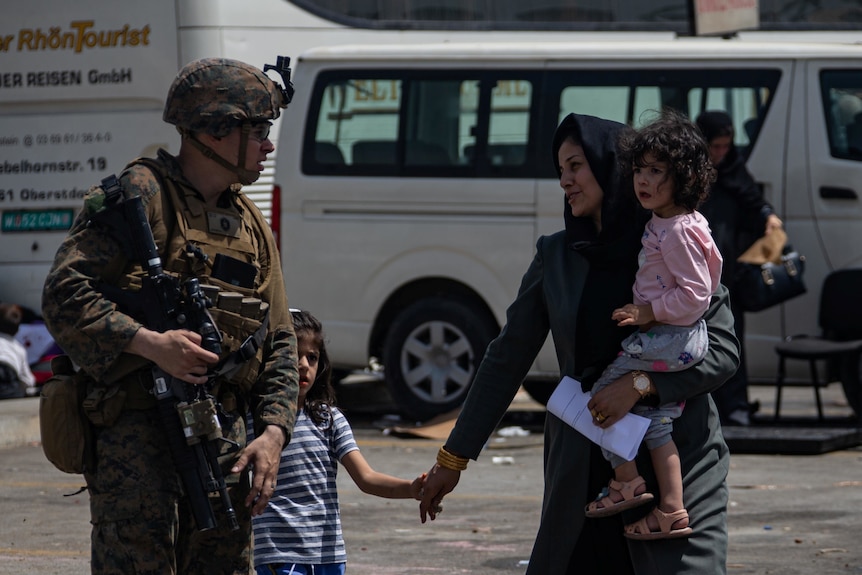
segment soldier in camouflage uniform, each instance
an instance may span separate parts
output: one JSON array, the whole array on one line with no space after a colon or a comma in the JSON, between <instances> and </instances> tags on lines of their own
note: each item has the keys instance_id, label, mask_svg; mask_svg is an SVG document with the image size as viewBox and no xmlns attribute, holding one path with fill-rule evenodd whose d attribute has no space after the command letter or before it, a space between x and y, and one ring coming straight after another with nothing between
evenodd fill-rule
<instances>
[{"instance_id":1,"label":"soldier in camouflage uniform","mask_svg":"<svg viewBox=\"0 0 862 575\"><path fill-rule=\"evenodd\" d=\"M255 355L230 377L218 377L213 393L222 407L219 416L225 436L245 446L240 450L223 449L224 470L241 529L230 531L218 498L210 497L219 525L210 531L197 531L178 478L151 389L151 361L170 375L191 384L206 384L208 371L221 358L200 346L201 335L181 328L160 333L147 328L138 317L104 295L103 284L120 288L126 295L140 288L143 269L123 252L119 243L105 229L87 224L102 207L104 191L96 186L88 194L82 211L59 250L43 291L43 316L54 338L92 380L84 407L96 431L94 465L85 472L92 516L92 573L97 574L251 573L251 516L262 512L274 490L282 447L289 441L295 420L298 385L296 342L287 303L277 245L260 211L238 189L258 179L265 157L275 149L268 137L270 123L288 103L293 89L286 78L284 88L254 67L233 60L207 59L188 64L179 73L169 91L163 118L181 133L181 148L175 157L160 149L156 158L134 160L119 177L127 195L141 195L165 271L181 278L192 276L263 304L252 313L213 309L213 317L223 336L223 359L263 324L266 337ZM254 284L248 289L226 284L210 274L217 252L253 266ZM245 413L252 414L255 439L246 445ZM189 243L209 256L207 262L193 256L185 246ZM268 306L268 324L262 321Z\"/></svg>"}]
</instances>

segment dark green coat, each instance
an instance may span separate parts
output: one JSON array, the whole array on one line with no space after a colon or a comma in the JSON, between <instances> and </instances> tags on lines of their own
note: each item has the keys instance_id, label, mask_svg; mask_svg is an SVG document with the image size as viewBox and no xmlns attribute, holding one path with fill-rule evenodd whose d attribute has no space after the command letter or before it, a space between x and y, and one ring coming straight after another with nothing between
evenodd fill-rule
<instances>
[{"instance_id":1,"label":"dark green coat","mask_svg":"<svg viewBox=\"0 0 862 575\"><path fill-rule=\"evenodd\" d=\"M630 542L622 537L622 522L619 517L586 521L583 508L610 476L610 468L590 441L550 413L545 425L545 488L542 518L527 573L531 575L565 574L577 543L579 556L573 560L572 571L587 575L591 573L625 573L627 546L636 574L725 574L727 542L726 511L728 496L726 477L729 466L729 453L721 433L716 410L708 393L722 384L737 368L739 351L727 298L727 290L722 286L717 292L706 315L710 338L708 355L698 367L672 374L651 374L662 404L686 400L684 414L674 422L673 436L680 453L684 478L684 496L694 534L689 539L655 542ZM575 369L575 349L582 334L576 334L577 317L581 299L589 268L588 261L567 245L565 231L538 239L536 256L523 278L518 296L507 311L507 325L489 347L447 445L454 452L475 459L507 409L550 330L560 366L560 374L581 379ZM637 464L654 493L658 493L646 450L642 452ZM636 517L628 515L622 518L628 523Z\"/></svg>"}]
</instances>

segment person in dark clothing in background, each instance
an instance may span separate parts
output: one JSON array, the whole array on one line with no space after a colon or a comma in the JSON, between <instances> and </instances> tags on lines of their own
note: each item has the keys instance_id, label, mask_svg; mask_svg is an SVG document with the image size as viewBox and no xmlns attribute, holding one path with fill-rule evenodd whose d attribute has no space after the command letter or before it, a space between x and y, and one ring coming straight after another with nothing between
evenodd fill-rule
<instances>
[{"instance_id":1,"label":"person in dark clothing in background","mask_svg":"<svg viewBox=\"0 0 862 575\"><path fill-rule=\"evenodd\" d=\"M763 192L747 169L744 158L734 144L734 128L732 118L724 111L705 111L697 117L696 122L708 144L710 158L717 171L717 178L706 201L701 205L700 210L708 219L713 237L724 259L721 281L730 289L731 308L734 316L736 333L742 347L739 369L723 386L712 392L723 425L749 425L751 408L748 399L748 378L744 348L744 335L745 325L744 310L734 301L734 289L737 257L758 238L782 227L782 222L764 196Z\"/></svg>"}]
</instances>

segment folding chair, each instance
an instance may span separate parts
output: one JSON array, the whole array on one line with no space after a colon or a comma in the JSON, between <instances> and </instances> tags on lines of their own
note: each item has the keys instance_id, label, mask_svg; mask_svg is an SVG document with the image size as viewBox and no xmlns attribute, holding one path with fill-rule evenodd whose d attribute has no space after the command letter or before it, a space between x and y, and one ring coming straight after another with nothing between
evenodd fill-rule
<instances>
[{"instance_id":1,"label":"folding chair","mask_svg":"<svg viewBox=\"0 0 862 575\"><path fill-rule=\"evenodd\" d=\"M821 330L820 335L802 334L791 336L774 348L779 356L778 375L776 383L775 420L779 420L782 389L786 384L786 359L809 361L811 377L811 384L814 389L819 421L824 421L820 387L827 385L830 381L820 381L817 365L818 361L823 360L840 362L849 361L858 366L862 351L862 339L853 339L862 337L862 313L858 312L862 293L862 269L846 269L835 271L829 274L824 281L819 302L818 323Z\"/></svg>"}]
</instances>

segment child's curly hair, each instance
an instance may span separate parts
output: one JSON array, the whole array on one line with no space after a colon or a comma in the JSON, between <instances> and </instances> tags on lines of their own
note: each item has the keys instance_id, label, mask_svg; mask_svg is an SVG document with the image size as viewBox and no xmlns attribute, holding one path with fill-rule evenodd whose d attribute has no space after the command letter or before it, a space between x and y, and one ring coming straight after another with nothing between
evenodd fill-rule
<instances>
[{"instance_id":1,"label":"child's curly hair","mask_svg":"<svg viewBox=\"0 0 862 575\"><path fill-rule=\"evenodd\" d=\"M708 147L699 129L684 115L674 109L664 109L658 117L633 133L628 133L622 137L619 145L623 166L628 170L645 166L644 155L651 154L658 161L667 162L669 166L668 175L674 185L674 203L694 211L708 196L710 187L717 175L709 157Z\"/></svg>"}]
</instances>

